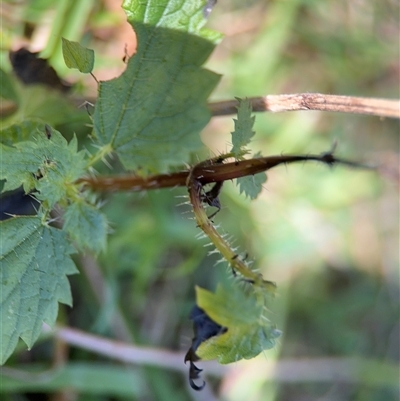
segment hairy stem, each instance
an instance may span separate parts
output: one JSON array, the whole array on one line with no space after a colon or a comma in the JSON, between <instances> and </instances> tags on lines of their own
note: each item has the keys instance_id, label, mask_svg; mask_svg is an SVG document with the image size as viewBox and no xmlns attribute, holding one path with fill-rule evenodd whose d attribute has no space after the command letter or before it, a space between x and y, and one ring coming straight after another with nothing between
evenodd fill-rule
<instances>
[{"instance_id":1,"label":"hairy stem","mask_svg":"<svg viewBox=\"0 0 400 401\"><path fill-rule=\"evenodd\" d=\"M280 164L304 161L318 161L331 166L336 163L340 163L354 167L366 167L353 162L339 159L334 157L332 151L318 155L312 155L276 156L237 161L230 163L223 163L224 157L204 161L194 166L190 171L188 175L186 184L188 189L190 200L198 227L202 230L230 265L235 275L240 274L244 280L254 285L255 288L264 288L273 293L275 289L275 283L263 279L262 275L251 270L247 264L240 258L225 239L216 230L206 213L202 203L206 202L209 203L202 193L203 189L203 185L211 182L222 183L223 181L254 174L262 172ZM218 193L214 196L217 200Z\"/></svg>"},{"instance_id":2,"label":"hairy stem","mask_svg":"<svg viewBox=\"0 0 400 401\"><path fill-rule=\"evenodd\" d=\"M224 155L218 158L205 162L199 163L196 167L196 179L203 185L208 183L219 182L256 174L265 171L282 164L310 161L322 162L329 165L338 164L342 164L352 167L368 169L374 169L375 167L362 164L337 158L328 152L321 155L281 155L256 158L228 163L217 163L219 159L226 160ZM87 177L79 179L78 183L97 191L139 191L152 189L167 188L182 186L186 186L191 170L186 170L174 173L154 175L146 177L141 177L136 175Z\"/></svg>"},{"instance_id":3,"label":"hairy stem","mask_svg":"<svg viewBox=\"0 0 400 401\"><path fill-rule=\"evenodd\" d=\"M196 165L189 174L187 185L190 199L198 227L207 235L216 248L228 262L234 272L242 275L244 279L259 287L262 286L266 286L270 291L274 292L276 285L272 282L263 280L262 275L251 270L241 259L230 246L226 240L219 234L207 216L201 198L202 185L198 179L196 179Z\"/></svg>"}]
</instances>

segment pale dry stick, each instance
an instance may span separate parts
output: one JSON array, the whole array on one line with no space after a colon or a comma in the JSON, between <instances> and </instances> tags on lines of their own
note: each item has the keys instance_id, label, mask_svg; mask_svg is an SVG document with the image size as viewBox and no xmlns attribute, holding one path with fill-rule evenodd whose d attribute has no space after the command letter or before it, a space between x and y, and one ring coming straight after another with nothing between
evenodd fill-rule
<instances>
[{"instance_id":1,"label":"pale dry stick","mask_svg":"<svg viewBox=\"0 0 400 401\"><path fill-rule=\"evenodd\" d=\"M249 98L253 111L260 112L280 112L310 110L340 112L345 113L374 115L374 116L400 119L400 100L392 99L370 98L312 93L269 95L261 97L255 97ZM236 99L211 103L208 106L213 116L219 116L236 114L239 103Z\"/></svg>"},{"instance_id":2,"label":"pale dry stick","mask_svg":"<svg viewBox=\"0 0 400 401\"><path fill-rule=\"evenodd\" d=\"M93 352L100 355L107 356L113 359L128 363L132 363L142 365L150 365L182 372L186 373L187 368L184 364L184 353L165 350L141 346L137 346L118 341L108 339L79 330L67 327L59 327L54 330L44 323L43 328L43 332L47 334L52 334L57 338L61 339L70 345Z\"/></svg>"},{"instance_id":3,"label":"pale dry stick","mask_svg":"<svg viewBox=\"0 0 400 401\"><path fill-rule=\"evenodd\" d=\"M242 366L259 366L251 372L262 372L262 377L266 380L297 383L304 382L367 383L372 386L389 386L398 384L398 368L397 364L383 361L364 358L350 357L338 358L288 359L280 361L269 361L261 358L257 360L240 362ZM184 356L184 352L170 351L152 347L136 346L112 340L67 327L59 327L53 330L48 325L43 324L43 333L50 334L64 341L70 345L127 363L165 368L186 373L187 367L182 363ZM198 361L199 365L207 368L207 374L217 377L225 376L229 371L242 371L238 364L227 366L220 365L215 361ZM2 367L2 374L12 373L13 369L6 369ZM28 371L20 373L28 375Z\"/></svg>"}]
</instances>

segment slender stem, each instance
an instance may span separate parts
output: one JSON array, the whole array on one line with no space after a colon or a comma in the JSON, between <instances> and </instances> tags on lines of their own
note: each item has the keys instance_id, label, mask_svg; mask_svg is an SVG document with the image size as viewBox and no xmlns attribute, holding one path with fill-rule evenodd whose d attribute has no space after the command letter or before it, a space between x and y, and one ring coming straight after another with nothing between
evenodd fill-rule
<instances>
[{"instance_id":1,"label":"slender stem","mask_svg":"<svg viewBox=\"0 0 400 401\"><path fill-rule=\"evenodd\" d=\"M229 163L207 163L203 162L198 164L195 169L196 179L203 185L208 183L219 182L256 174L270 169L281 164L309 161L316 161L331 165L338 163L357 168L374 168L374 167L336 158L330 153L326 153L321 155L281 155L237 161ZM135 175L87 177L79 179L78 182L94 190L101 191L139 191L152 189L167 188L182 186L186 186L190 171L187 170L174 173L154 175L146 177L140 177Z\"/></svg>"},{"instance_id":2,"label":"slender stem","mask_svg":"<svg viewBox=\"0 0 400 401\"><path fill-rule=\"evenodd\" d=\"M78 180L77 183L82 183L86 186L94 190L101 191L139 191L153 189L176 187L186 185L186 181L189 171L183 171L169 174L161 174L145 177L141 177L134 174L130 175L116 176L95 176L85 177Z\"/></svg>"},{"instance_id":3,"label":"slender stem","mask_svg":"<svg viewBox=\"0 0 400 401\"><path fill-rule=\"evenodd\" d=\"M359 164L352 162L335 158L332 151L318 155L312 155L276 156L237 161L230 163L222 163L221 158L204 161L196 165L191 169L187 179L187 186L191 203L198 227L206 234L217 249L230 265L235 275L239 274L248 282L252 283L255 289L267 289L270 293L274 293L276 285L272 282L264 280L261 274L252 271L249 267L236 253L225 239L217 231L207 215L203 206L204 195L202 196L203 185L212 182L221 182L231 179L259 173L267 170L279 164L314 160L330 165L337 163L341 163L354 167L361 167Z\"/></svg>"},{"instance_id":4,"label":"slender stem","mask_svg":"<svg viewBox=\"0 0 400 401\"><path fill-rule=\"evenodd\" d=\"M230 265L233 271L239 273L247 280L257 286L265 285L272 292L274 292L276 285L271 282L263 280L262 275L251 270L235 252L228 243L217 231L207 216L201 198L201 194L202 186L199 180L195 179L196 173L196 167L194 167L191 172L188 178L188 188L190 201L192 205L198 227L208 236L216 248L227 261Z\"/></svg>"},{"instance_id":5,"label":"slender stem","mask_svg":"<svg viewBox=\"0 0 400 401\"><path fill-rule=\"evenodd\" d=\"M261 97L254 97L249 99L252 106L253 111L264 112L285 112L290 111L313 110L339 112L355 114L365 114L391 118L400 118L400 101L393 99L368 98L349 96L329 95L317 93L303 93L297 94L268 95ZM225 101L215 102L208 105L213 116L218 116L236 114L239 103L236 99Z\"/></svg>"}]
</instances>

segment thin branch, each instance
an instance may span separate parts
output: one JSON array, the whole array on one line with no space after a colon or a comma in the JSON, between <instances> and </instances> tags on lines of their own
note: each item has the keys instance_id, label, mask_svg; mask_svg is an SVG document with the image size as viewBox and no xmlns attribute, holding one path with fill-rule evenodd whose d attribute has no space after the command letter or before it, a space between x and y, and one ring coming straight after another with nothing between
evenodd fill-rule
<instances>
[{"instance_id":1,"label":"thin branch","mask_svg":"<svg viewBox=\"0 0 400 401\"><path fill-rule=\"evenodd\" d=\"M187 369L184 363L184 353L146 347L131 345L118 341L108 339L95 335L89 334L80 330L66 327L58 327L53 331L48 325L43 325L43 331L46 333L51 333L57 338L62 340L70 345L93 352L100 355L107 356L116 360L128 363L132 363L142 365L151 365L187 373Z\"/></svg>"},{"instance_id":2,"label":"thin branch","mask_svg":"<svg viewBox=\"0 0 400 401\"><path fill-rule=\"evenodd\" d=\"M355 114L364 114L390 118L395 118L400 119L400 101L392 99L368 98L350 96L330 95L315 93L304 93L300 94L293 94L271 95L260 97L254 97L249 99L254 111L263 112L279 112L311 110L339 112ZM233 115L237 113L237 108L239 104L237 100L230 100L210 103L209 108L213 116Z\"/></svg>"},{"instance_id":3,"label":"thin branch","mask_svg":"<svg viewBox=\"0 0 400 401\"><path fill-rule=\"evenodd\" d=\"M275 283L264 280L261 274L251 270L247 264L236 254L234 250L224 238L218 232L207 215L203 206L203 202L201 197L202 185L196 176L202 177L201 171L204 168L203 163L199 163L198 165L194 166L190 173L187 183L190 201L192 205L197 225L208 237L217 249L230 265L235 275L238 273L255 286L267 289L269 293L274 294L276 287Z\"/></svg>"},{"instance_id":4,"label":"thin branch","mask_svg":"<svg viewBox=\"0 0 400 401\"><path fill-rule=\"evenodd\" d=\"M221 377L232 371L241 374L248 364L258 365L259 369L252 370L253 374L259 371L263 379L284 382L322 382L367 383L372 386L393 386L398 384L398 366L387 362L362 358L326 358L304 359L288 359L280 361L272 361L260 358L250 362L246 361L228 366L219 365L216 361L198 361L199 365L207 368L207 373L213 376ZM124 362L134 364L160 367L182 372L186 372L187 368L183 362L185 353L148 347L135 346L89 334L79 330L67 327L59 327L53 330L48 325L43 325L44 332L52 334L70 345ZM12 377L15 369L2 367L2 374ZM29 372L20 372L26 374Z\"/></svg>"},{"instance_id":5,"label":"thin branch","mask_svg":"<svg viewBox=\"0 0 400 401\"><path fill-rule=\"evenodd\" d=\"M208 183L219 182L256 174L270 169L281 164L309 161L318 161L329 165L338 164L342 164L352 167L368 169L374 169L374 167L336 158L329 152L318 155L281 155L250 159L226 163L208 165L206 164L199 164L196 168L196 179L203 185ZM145 177L140 177L136 175L85 177L77 181L94 190L101 191L139 191L152 189L167 188L182 186L186 186L189 175L189 170L173 173L156 175Z\"/></svg>"},{"instance_id":6,"label":"thin branch","mask_svg":"<svg viewBox=\"0 0 400 401\"><path fill-rule=\"evenodd\" d=\"M86 186L94 190L111 192L114 191L132 191L132 192L152 189L167 188L182 186L185 186L189 171L185 171L168 174L161 174L145 177L141 177L134 174L115 176L95 176L85 177L78 180L77 183L82 183Z\"/></svg>"}]
</instances>

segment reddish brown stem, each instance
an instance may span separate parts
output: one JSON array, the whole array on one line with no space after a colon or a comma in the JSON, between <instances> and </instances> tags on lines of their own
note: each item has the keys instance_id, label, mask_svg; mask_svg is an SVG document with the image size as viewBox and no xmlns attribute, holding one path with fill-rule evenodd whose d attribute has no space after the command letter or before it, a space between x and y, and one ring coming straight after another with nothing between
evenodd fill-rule
<instances>
[{"instance_id":1,"label":"reddish brown stem","mask_svg":"<svg viewBox=\"0 0 400 401\"><path fill-rule=\"evenodd\" d=\"M110 176L84 177L78 180L77 183L82 183L86 186L94 190L101 191L137 191L153 189L175 187L180 186L184 186L189 173L189 171L183 171L174 173L154 175L146 177L140 177L136 175Z\"/></svg>"},{"instance_id":2,"label":"reddish brown stem","mask_svg":"<svg viewBox=\"0 0 400 401\"><path fill-rule=\"evenodd\" d=\"M192 175L203 185L208 183L219 182L256 174L270 169L281 164L309 161L318 161L329 165L338 164L344 164L352 167L371 168L371 167L333 157L333 154L328 152L321 155L281 155L224 163L210 164L206 162L200 163L192 170ZM105 176L81 178L78 182L94 190L103 191L119 191L123 190L132 191L137 191L182 186L186 186L189 173L189 171L181 171L176 173L155 175L147 177L139 177L135 175L117 176L103 177Z\"/></svg>"}]
</instances>

